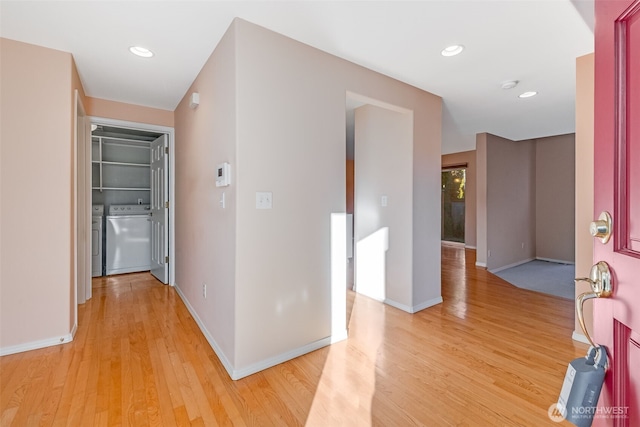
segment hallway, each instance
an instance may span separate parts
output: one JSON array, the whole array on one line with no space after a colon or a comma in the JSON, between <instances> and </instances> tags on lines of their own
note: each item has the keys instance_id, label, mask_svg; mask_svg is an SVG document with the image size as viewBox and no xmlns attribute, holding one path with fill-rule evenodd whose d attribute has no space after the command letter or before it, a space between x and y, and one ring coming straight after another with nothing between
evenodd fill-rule
<instances>
[{"instance_id":1,"label":"hallway","mask_svg":"<svg viewBox=\"0 0 640 427\"><path fill-rule=\"evenodd\" d=\"M557 399L568 362L584 354L587 346L572 341L573 301L516 288L475 265L475 252L461 248L442 247L443 303L412 315L351 292L346 295L350 338L233 383L173 288L159 284L148 272L93 279L93 299L79 307L80 325L73 343L1 357L1 425L111 425L195 425L318 426L417 425L434 426L457 425L552 425L546 411Z\"/></svg>"}]
</instances>

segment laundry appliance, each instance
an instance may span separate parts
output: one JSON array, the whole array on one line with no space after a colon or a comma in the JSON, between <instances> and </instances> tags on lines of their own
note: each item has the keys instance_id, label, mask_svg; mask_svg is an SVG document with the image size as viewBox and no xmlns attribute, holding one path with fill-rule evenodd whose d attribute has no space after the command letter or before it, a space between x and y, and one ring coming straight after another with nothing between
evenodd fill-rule
<instances>
[{"instance_id":1,"label":"laundry appliance","mask_svg":"<svg viewBox=\"0 0 640 427\"><path fill-rule=\"evenodd\" d=\"M151 256L150 242L151 232L151 213L149 205L110 205L106 220L106 275L126 273L150 270Z\"/></svg>"}]
</instances>

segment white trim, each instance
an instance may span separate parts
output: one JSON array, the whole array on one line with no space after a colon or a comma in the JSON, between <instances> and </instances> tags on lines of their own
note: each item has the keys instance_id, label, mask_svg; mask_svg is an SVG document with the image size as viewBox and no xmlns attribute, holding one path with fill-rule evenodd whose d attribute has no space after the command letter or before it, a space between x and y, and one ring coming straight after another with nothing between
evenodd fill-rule
<instances>
[{"instance_id":1,"label":"white trim","mask_svg":"<svg viewBox=\"0 0 640 427\"><path fill-rule=\"evenodd\" d=\"M477 249L476 246L466 245L465 243L465 249L470 249L475 250Z\"/></svg>"},{"instance_id":2,"label":"white trim","mask_svg":"<svg viewBox=\"0 0 640 427\"><path fill-rule=\"evenodd\" d=\"M77 321L76 321L70 333L70 341L72 341L75 337L75 335L77 331L78 325Z\"/></svg>"},{"instance_id":3,"label":"white trim","mask_svg":"<svg viewBox=\"0 0 640 427\"><path fill-rule=\"evenodd\" d=\"M476 262L475 265L477 267L485 268L487 267L486 263L478 262Z\"/></svg>"},{"instance_id":4,"label":"white trim","mask_svg":"<svg viewBox=\"0 0 640 427\"><path fill-rule=\"evenodd\" d=\"M332 337L327 337L281 354L256 363L241 369L233 370L231 377L234 381L272 367L316 350L327 346L331 344Z\"/></svg>"},{"instance_id":5,"label":"white trim","mask_svg":"<svg viewBox=\"0 0 640 427\"><path fill-rule=\"evenodd\" d=\"M576 341L590 345L590 344L585 335L576 331L575 330L572 334L572 339Z\"/></svg>"},{"instance_id":6,"label":"white trim","mask_svg":"<svg viewBox=\"0 0 640 427\"><path fill-rule=\"evenodd\" d=\"M186 297L178 285L174 283L174 288L196 322L199 328L216 354L216 355L226 370L230 377L232 377L233 367L218 344L209 332L195 310L191 305Z\"/></svg>"},{"instance_id":7,"label":"white trim","mask_svg":"<svg viewBox=\"0 0 640 427\"><path fill-rule=\"evenodd\" d=\"M443 302L442 296L437 297L424 302L417 305L411 306L405 305L390 299L385 299L384 303L391 306L406 312L412 314L432 306L439 304Z\"/></svg>"},{"instance_id":8,"label":"white trim","mask_svg":"<svg viewBox=\"0 0 640 427\"><path fill-rule=\"evenodd\" d=\"M530 258L525 260L519 261L515 263L496 268L488 271L491 273L494 273L502 271L511 268L530 262L534 260L534 258Z\"/></svg>"},{"instance_id":9,"label":"white trim","mask_svg":"<svg viewBox=\"0 0 640 427\"><path fill-rule=\"evenodd\" d=\"M537 257L534 259L538 260L555 263L561 264L574 265L575 265L575 262L573 261L560 260L547 258L541 257Z\"/></svg>"},{"instance_id":10,"label":"white trim","mask_svg":"<svg viewBox=\"0 0 640 427\"><path fill-rule=\"evenodd\" d=\"M175 273L176 269L175 260L175 214L176 208L175 204L176 200L175 193L175 131L173 127L121 120L117 119L112 119L95 116L87 116L88 120L93 123L119 127L128 127L128 128L166 133L168 137L169 151L169 200L170 204L169 215L169 276L168 281L170 286L175 286Z\"/></svg>"},{"instance_id":11,"label":"white trim","mask_svg":"<svg viewBox=\"0 0 640 427\"><path fill-rule=\"evenodd\" d=\"M229 361L220 347L207 329L195 310L190 304L178 285L176 283L174 287L180 297L210 345L232 380L237 380L280 364L290 360L347 338L347 331L346 329L339 334L331 337L327 337L281 354L261 361L241 369L235 369Z\"/></svg>"},{"instance_id":12,"label":"white trim","mask_svg":"<svg viewBox=\"0 0 640 427\"><path fill-rule=\"evenodd\" d=\"M0 348L0 356L4 356L33 350L41 349L57 345L69 343L73 340L76 330L76 324L70 333L61 337L56 337L30 342L8 347Z\"/></svg>"}]
</instances>

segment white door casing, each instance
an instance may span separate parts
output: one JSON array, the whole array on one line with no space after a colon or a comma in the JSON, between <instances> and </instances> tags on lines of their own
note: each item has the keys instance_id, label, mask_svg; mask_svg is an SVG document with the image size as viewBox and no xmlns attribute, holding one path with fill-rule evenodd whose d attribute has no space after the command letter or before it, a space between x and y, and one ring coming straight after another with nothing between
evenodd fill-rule
<instances>
[{"instance_id":1,"label":"white door casing","mask_svg":"<svg viewBox=\"0 0 640 427\"><path fill-rule=\"evenodd\" d=\"M168 202L168 150L167 135L162 135L151 143L151 204L151 273L164 284L168 284L168 257L169 253L168 236L168 215L169 211Z\"/></svg>"}]
</instances>

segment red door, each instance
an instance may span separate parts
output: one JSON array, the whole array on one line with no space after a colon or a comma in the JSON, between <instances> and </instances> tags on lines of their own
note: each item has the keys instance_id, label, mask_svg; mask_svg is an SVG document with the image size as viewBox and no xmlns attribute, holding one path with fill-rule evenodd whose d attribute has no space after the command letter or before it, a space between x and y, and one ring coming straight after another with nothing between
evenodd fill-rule
<instances>
[{"instance_id":1,"label":"red door","mask_svg":"<svg viewBox=\"0 0 640 427\"><path fill-rule=\"evenodd\" d=\"M613 279L613 295L607 299L602 298L594 301L594 341L607 347L610 358L610 365L593 425L640 426L640 0L596 0L595 61L595 220L602 211L610 212L613 218L612 237L606 244L597 239L594 244L594 262L604 261L609 264Z\"/></svg>"}]
</instances>

